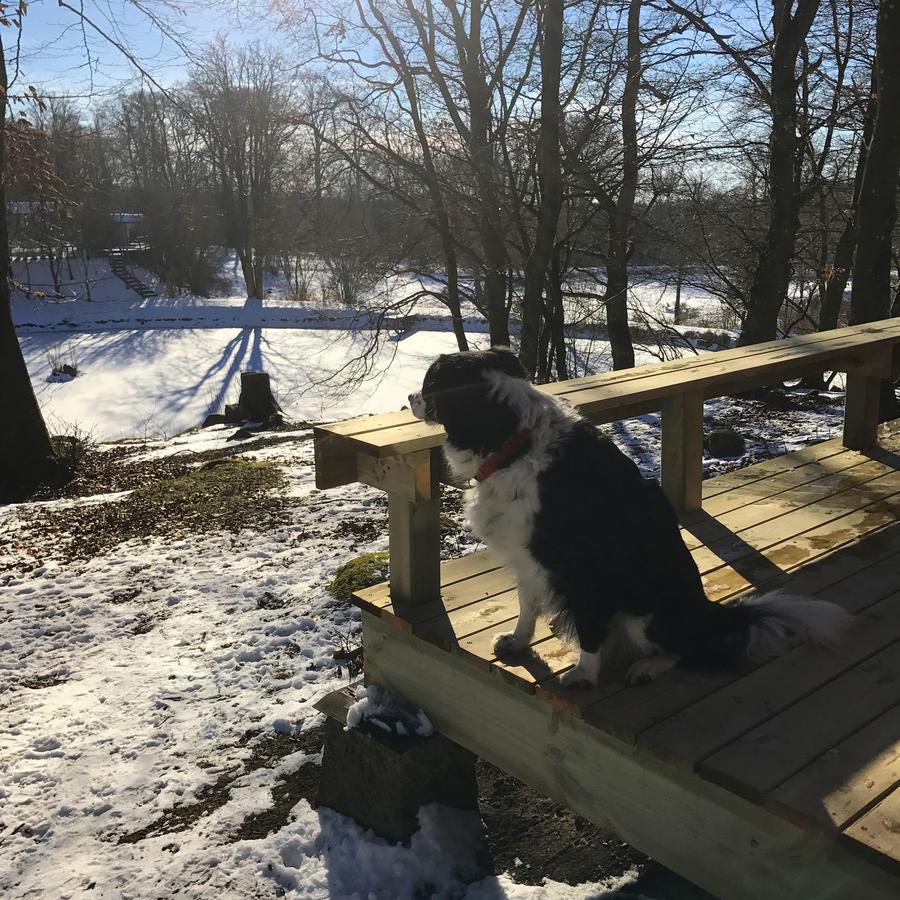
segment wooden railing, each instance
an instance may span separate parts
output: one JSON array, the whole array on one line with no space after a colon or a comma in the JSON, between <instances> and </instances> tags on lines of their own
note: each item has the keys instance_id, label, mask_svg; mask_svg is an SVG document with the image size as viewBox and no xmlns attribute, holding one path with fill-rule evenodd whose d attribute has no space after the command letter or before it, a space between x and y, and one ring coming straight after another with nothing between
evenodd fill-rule
<instances>
[{"instance_id":1,"label":"wooden railing","mask_svg":"<svg viewBox=\"0 0 900 900\"><path fill-rule=\"evenodd\" d=\"M865 450L876 446L881 382L900 370L900 318L646 366L541 386L540 390L568 401L597 425L648 412L662 411L661 485L677 509L684 511L700 509L703 447L703 401L824 371L847 372L843 444L850 449ZM448 480L440 448L444 438L443 429L421 423L407 411L355 419L315 429L316 484L321 490L359 481L388 492L391 596L395 606L440 600L440 482Z\"/></svg>"}]
</instances>

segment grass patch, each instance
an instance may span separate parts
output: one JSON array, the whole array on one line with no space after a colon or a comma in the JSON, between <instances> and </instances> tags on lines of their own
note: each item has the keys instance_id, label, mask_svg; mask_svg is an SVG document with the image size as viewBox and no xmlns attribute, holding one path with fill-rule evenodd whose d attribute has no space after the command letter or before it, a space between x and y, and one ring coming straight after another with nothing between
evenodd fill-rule
<instances>
[{"instance_id":1,"label":"grass patch","mask_svg":"<svg viewBox=\"0 0 900 900\"><path fill-rule=\"evenodd\" d=\"M285 477L274 463L232 459L211 461L181 476L162 480L138 487L122 504L139 518L174 519L184 524L210 526L222 522L232 522L248 513L252 502L283 486Z\"/></svg>"},{"instance_id":2,"label":"grass patch","mask_svg":"<svg viewBox=\"0 0 900 900\"><path fill-rule=\"evenodd\" d=\"M92 558L129 539L151 537L174 537L201 532L227 531L238 532L245 528L260 530L277 526L287 520L288 500L277 493L285 484L284 474L274 462L228 458L214 460L185 473L140 484L125 499L84 507L36 510L29 521L28 538L34 546L53 547L52 555L75 559Z\"/></svg>"},{"instance_id":3,"label":"grass patch","mask_svg":"<svg viewBox=\"0 0 900 900\"><path fill-rule=\"evenodd\" d=\"M332 581L327 587L328 593L336 600L343 603L349 603L354 592L381 582L387 579L389 572L389 554L385 552L375 552L360 555L351 559L340 568Z\"/></svg>"}]
</instances>

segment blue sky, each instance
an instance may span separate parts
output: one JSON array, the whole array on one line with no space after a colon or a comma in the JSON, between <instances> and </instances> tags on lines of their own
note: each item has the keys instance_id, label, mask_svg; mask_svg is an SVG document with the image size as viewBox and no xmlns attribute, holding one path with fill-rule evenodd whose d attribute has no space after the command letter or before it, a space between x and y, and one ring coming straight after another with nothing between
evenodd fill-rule
<instances>
[{"instance_id":1,"label":"blue sky","mask_svg":"<svg viewBox=\"0 0 900 900\"><path fill-rule=\"evenodd\" d=\"M36 85L44 94L63 94L84 103L92 96L98 100L127 85L137 86L142 78L122 54L88 25L83 28L76 13L58 6L57 0L31 0L22 30L22 83ZM189 60L178 41L168 38L127 0L67 0L75 8L83 7L86 15L104 30L126 45L161 84L171 84L184 76ZM221 34L238 42L271 37L271 29L262 27L249 13L253 4L230 0L220 0L219 4L186 0L175 0L184 14L175 14L165 9L162 0L143 0L144 6L153 13L159 13L188 45L203 45ZM5 29L3 35L9 59L15 37L13 29Z\"/></svg>"}]
</instances>

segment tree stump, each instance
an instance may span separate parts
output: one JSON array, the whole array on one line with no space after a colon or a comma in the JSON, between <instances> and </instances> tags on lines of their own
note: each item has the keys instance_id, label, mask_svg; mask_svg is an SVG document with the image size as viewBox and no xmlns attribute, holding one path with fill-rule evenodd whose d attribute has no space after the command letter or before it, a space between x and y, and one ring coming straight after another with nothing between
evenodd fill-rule
<instances>
[{"instance_id":1,"label":"tree stump","mask_svg":"<svg viewBox=\"0 0 900 900\"><path fill-rule=\"evenodd\" d=\"M241 377L241 389L238 404L241 415L245 420L255 422L266 422L273 415L280 412L280 408L272 393L270 375L264 372L242 372Z\"/></svg>"}]
</instances>

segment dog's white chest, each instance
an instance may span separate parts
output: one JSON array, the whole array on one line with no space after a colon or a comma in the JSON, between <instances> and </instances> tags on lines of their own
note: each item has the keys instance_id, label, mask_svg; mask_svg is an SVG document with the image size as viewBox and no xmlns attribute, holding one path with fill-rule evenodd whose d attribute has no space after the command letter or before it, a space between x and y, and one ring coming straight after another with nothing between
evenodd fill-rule
<instances>
[{"instance_id":1,"label":"dog's white chest","mask_svg":"<svg viewBox=\"0 0 900 900\"><path fill-rule=\"evenodd\" d=\"M526 559L530 561L531 557L529 549L533 533L535 516L538 506L538 492L535 480L515 477L513 472L496 474L487 482L472 490L467 497L467 512L473 530L480 539L508 565L519 568Z\"/></svg>"}]
</instances>

